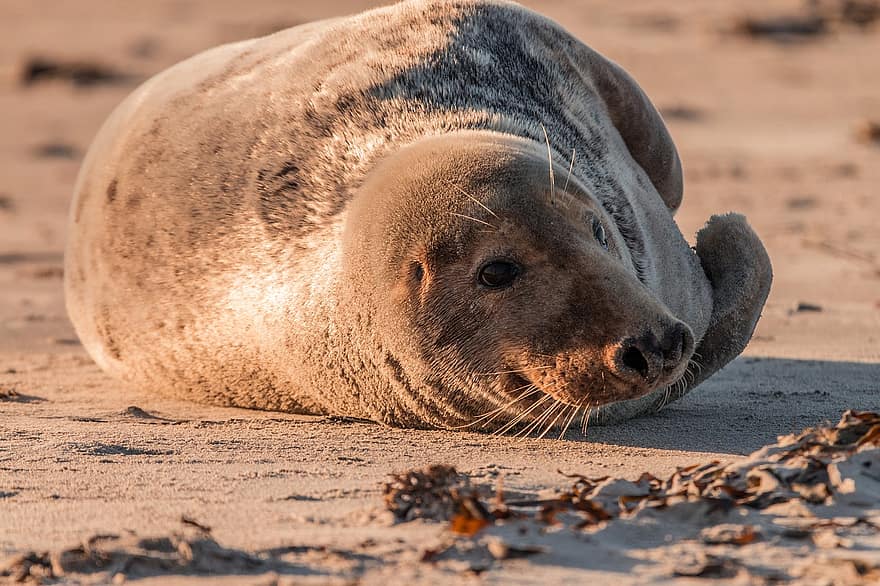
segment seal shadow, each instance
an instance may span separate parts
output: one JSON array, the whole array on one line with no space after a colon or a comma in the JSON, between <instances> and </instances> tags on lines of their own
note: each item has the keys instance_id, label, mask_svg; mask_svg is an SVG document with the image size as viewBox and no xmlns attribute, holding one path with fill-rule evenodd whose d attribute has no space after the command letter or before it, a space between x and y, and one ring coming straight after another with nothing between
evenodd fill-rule
<instances>
[{"instance_id":1,"label":"seal shadow","mask_svg":"<svg viewBox=\"0 0 880 586\"><path fill-rule=\"evenodd\" d=\"M734 454L747 454L776 440L777 436L798 432L807 427L838 420L844 410L880 410L880 364L759 357L740 357L680 400L654 415L610 426L592 426L585 437L578 432L568 433L568 440L626 446L659 448L674 450Z\"/></svg>"}]
</instances>

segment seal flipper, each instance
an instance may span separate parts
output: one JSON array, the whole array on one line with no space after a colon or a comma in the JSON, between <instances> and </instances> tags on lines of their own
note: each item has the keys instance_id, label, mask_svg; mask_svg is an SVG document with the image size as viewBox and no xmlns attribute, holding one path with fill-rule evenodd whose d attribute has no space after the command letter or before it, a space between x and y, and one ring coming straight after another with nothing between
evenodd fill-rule
<instances>
[{"instance_id":1,"label":"seal flipper","mask_svg":"<svg viewBox=\"0 0 880 586\"><path fill-rule=\"evenodd\" d=\"M719 370L742 352L751 338L770 290L772 279L772 265L763 244L741 214L713 215L697 235L696 251L713 291L713 309L708 329L696 349L694 357L702 368L697 370L695 378L681 394L681 396Z\"/></svg>"},{"instance_id":2,"label":"seal flipper","mask_svg":"<svg viewBox=\"0 0 880 586\"><path fill-rule=\"evenodd\" d=\"M641 88L621 67L586 48L586 56L581 62L581 72L585 79L591 80L597 92L604 102L612 122L623 140L635 162L639 164L648 176L670 213L675 214L683 199L683 185L682 166L677 150L660 114Z\"/></svg>"}]
</instances>

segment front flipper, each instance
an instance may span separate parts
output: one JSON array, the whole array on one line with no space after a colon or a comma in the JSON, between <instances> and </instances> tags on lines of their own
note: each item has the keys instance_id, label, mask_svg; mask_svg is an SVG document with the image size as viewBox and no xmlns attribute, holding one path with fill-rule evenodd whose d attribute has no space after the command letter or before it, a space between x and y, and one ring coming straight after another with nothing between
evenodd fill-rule
<instances>
[{"instance_id":1,"label":"front flipper","mask_svg":"<svg viewBox=\"0 0 880 586\"><path fill-rule=\"evenodd\" d=\"M772 279L772 269L769 257L762 243L741 214L730 213L711 217L704 228L697 235L696 252L712 288L713 308L708 328L697 347L693 358L700 367L690 369L695 378L686 377L690 384L680 389L658 390L642 398L601 407L594 416L594 422L601 424L609 424L657 411L669 403L681 397L731 361L743 351L751 338L769 292Z\"/></svg>"},{"instance_id":2,"label":"front flipper","mask_svg":"<svg viewBox=\"0 0 880 586\"><path fill-rule=\"evenodd\" d=\"M772 266L768 255L762 243L742 215L731 213L718 216L712 216L707 224L697 235L696 252L713 289L713 309L708 329L696 349L694 358L701 367L695 373L695 378L681 394L681 396L719 370L742 352L750 340L759 319L770 289L772 278Z\"/></svg>"}]
</instances>

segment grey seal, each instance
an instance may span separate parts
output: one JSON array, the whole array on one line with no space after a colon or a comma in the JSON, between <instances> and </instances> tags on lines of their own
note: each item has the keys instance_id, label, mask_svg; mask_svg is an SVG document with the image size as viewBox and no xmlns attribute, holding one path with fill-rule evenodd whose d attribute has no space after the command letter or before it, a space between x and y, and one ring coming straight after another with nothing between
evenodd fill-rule
<instances>
[{"instance_id":1,"label":"grey seal","mask_svg":"<svg viewBox=\"0 0 880 586\"><path fill-rule=\"evenodd\" d=\"M150 79L118 107L99 132L82 166L71 210L65 277L68 312L86 349L104 370L142 388L199 401L263 409L366 418L398 426L543 431L569 423L579 414L608 423L654 411L687 392L739 354L753 333L771 283L771 264L760 241L741 215L712 216L691 249L673 220L683 194L681 162L659 114L629 75L551 21L516 4L494 1L413 0L358 15L314 23L204 52Z\"/></svg>"}]
</instances>

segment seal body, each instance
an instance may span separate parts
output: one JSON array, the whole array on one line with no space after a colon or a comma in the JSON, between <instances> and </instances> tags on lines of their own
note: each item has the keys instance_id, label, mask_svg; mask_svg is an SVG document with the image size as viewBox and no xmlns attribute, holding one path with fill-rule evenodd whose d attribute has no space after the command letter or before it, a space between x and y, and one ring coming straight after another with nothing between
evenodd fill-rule
<instances>
[{"instance_id":1,"label":"seal body","mask_svg":"<svg viewBox=\"0 0 880 586\"><path fill-rule=\"evenodd\" d=\"M364 417L396 425L451 427L472 424L491 412L504 414L494 422L533 421L554 406L544 425L593 408L614 420L647 412L682 394L740 352L751 335L770 285L770 261L741 216L713 217L693 252L672 220L681 199L681 169L674 147L654 107L625 73L542 16L509 3L416 0L354 16L315 23L207 51L156 76L134 92L105 123L84 161L72 204L65 277L68 312L86 349L105 371L143 387L201 401L255 408ZM694 349L704 357L699 373L691 367Z\"/></svg>"}]
</instances>

